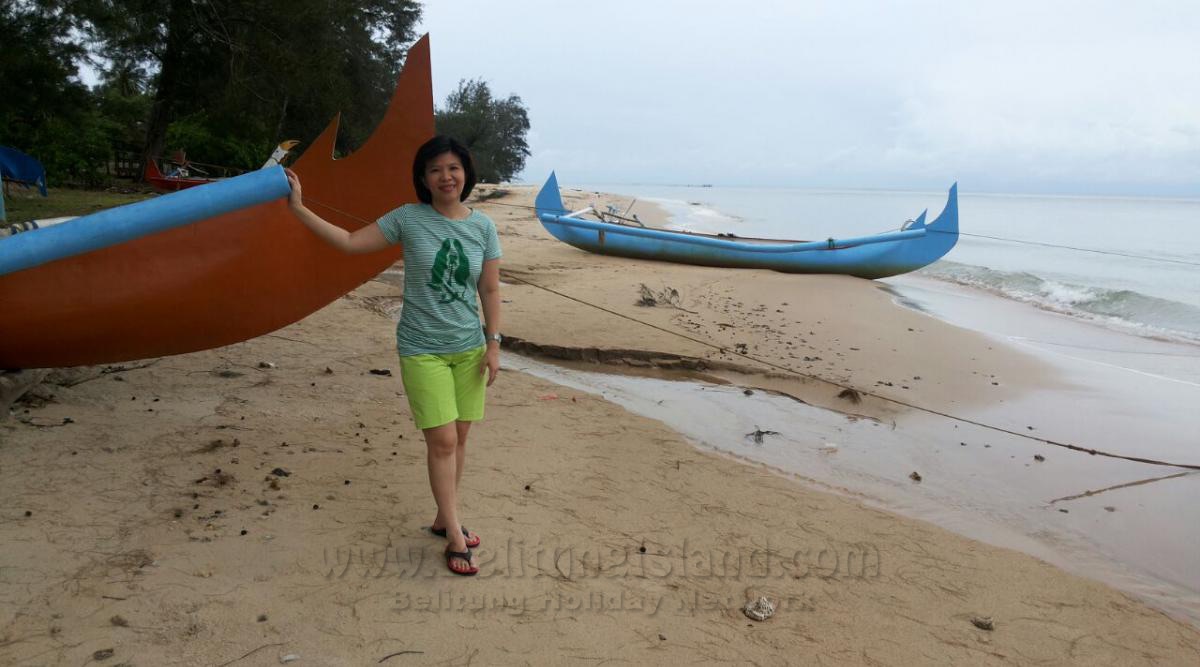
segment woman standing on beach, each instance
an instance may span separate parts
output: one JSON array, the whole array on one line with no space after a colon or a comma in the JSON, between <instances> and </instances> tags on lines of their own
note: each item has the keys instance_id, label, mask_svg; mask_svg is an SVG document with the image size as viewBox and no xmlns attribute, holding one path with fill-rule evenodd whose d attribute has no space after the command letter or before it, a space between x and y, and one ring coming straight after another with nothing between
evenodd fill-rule
<instances>
[{"instance_id":1,"label":"woman standing on beach","mask_svg":"<svg viewBox=\"0 0 1200 667\"><path fill-rule=\"evenodd\" d=\"M469 151L452 137L436 136L418 149L413 165L413 181L420 203L403 205L353 233L324 220L304 206L299 179L294 172L287 172L291 187L290 208L307 227L330 244L348 253L369 253L396 243L402 244L405 271L403 309L396 333L402 379L415 423L425 436L430 484L438 510L430 530L447 537L446 566L457 575L473 575L479 572L470 549L479 545L480 538L461 526L458 514L458 493L465 463L465 447L471 424L483 418L485 387L491 385L499 371L500 317L499 274L500 247L494 222L485 215L463 204L475 185L475 171ZM482 303L485 327L480 326L476 295Z\"/></svg>"}]
</instances>

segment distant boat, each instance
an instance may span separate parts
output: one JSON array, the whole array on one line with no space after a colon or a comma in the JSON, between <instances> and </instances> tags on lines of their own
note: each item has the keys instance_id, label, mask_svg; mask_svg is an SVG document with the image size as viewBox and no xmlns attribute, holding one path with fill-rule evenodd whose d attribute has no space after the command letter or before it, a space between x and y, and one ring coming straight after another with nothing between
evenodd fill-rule
<instances>
[{"instance_id":1,"label":"distant boat","mask_svg":"<svg viewBox=\"0 0 1200 667\"><path fill-rule=\"evenodd\" d=\"M155 159L146 159L143 175L144 180L157 190L164 192L175 192L193 187L223 180L223 177L214 177L207 174L202 168L207 167L237 173L239 172L230 168L191 162L181 152L170 160L164 160L165 164L171 165L165 175ZM294 140L289 140L280 143L261 168L265 168L279 164L299 142Z\"/></svg>"},{"instance_id":2,"label":"distant boat","mask_svg":"<svg viewBox=\"0 0 1200 667\"><path fill-rule=\"evenodd\" d=\"M727 234L708 234L647 228L638 221L588 208L573 213L564 208L555 174L552 173L536 198L536 215L547 231L557 239L580 249L599 254L715 267L768 269L790 273L844 274L873 279L906 273L928 265L945 255L958 241L957 183L951 187L944 211L931 223L925 224L926 212L894 231L867 236L813 241L798 241L748 238ZM594 220L581 217L588 214L595 216Z\"/></svg>"},{"instance_id":3,"label":"distant boat","mask_svg":"<svg viewBox=\"0 0 1200 667\"><path fill-rule=\"evenodd\" d=\"M276 188L284 177L278 166L234 178L0 239L0 369L107 364L202 350L247 340L300 320L381 272L402 256L400 246L364 255L347 255L321 240L296 220L282 196L288 192L285 179L280 190L243 201L226 200L229 188L240 183ZM390 105L369 140L355 152L336 161L333 156L338 124L336 117L292 167L302 179L306 203L329 221L353 232L401 204L417 201L407 166L419 146L435 133L428 36L411 46ZM162 199L164 209L139 222L128 211L143 212ZM188 207L193 220L164 228L164 218L179 216ZM205 209L209 197L222 201L221 208Z\"/></svg>"},{"instance_id":4,"label":"distant boat","mask_svg":"<svg viewBox=\"0 0 1200 667\"><path fill-rule=\"evenodd\" d=\"M143 174L144 180L157 190L163 192L174 192L189 188L214 182L221 179L205 176L193 176L184 167L168 169L169 176L163 173L155 159L147 158Z\"/></svg>"}]
</instances>

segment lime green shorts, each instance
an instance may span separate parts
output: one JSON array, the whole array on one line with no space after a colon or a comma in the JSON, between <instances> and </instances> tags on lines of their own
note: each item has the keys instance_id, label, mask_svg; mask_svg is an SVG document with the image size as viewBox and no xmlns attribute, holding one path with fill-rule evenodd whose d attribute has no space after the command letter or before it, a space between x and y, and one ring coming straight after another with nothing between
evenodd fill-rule
<instances>
[{"instance_id":1,"label":"lime green shorts","mask_svg":"<svg viewBox=\"0 0 1200 667\"><path fill-rule=\"evenodd\" d=\"M477 421L483 419L487 373L480 373L480 367L484 363L485 345L464 352L448 354L422 354L400 357L401 376L414 420L419 429L433 428L455 421Z\"/></svg>"}]
</instances>

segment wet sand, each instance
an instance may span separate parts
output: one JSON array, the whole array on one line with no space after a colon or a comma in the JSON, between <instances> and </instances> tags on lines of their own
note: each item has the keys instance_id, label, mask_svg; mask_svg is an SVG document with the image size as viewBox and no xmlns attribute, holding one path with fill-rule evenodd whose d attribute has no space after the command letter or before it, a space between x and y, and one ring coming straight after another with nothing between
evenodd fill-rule
<instances>
[{"instance_id":1,"label":"wet sand","mask_svg":"<svg viewBox=\"0 0 1200 667\"><path fill-rule=\"evenodd\" d=\"M701 449L659 420L640 416L591 393L520 372L514 355L490 396L487 421L473 432L463 508L467 526L483 535L480 578L454 578L440 561L441 542L423 530L433 515L420 442L401 394L389 318L399 299L394 286L375 280L290 328L236 346L138 364L54 374L0 424L0 662L80 665L110 649L112 664L274 664L291 654L302 664L425 663L549 664L567 661L929 663L1193 664L1200 656L1200 632L1141 601L1017 551L988 545L809 485L772 467L743 464ZM736 373L789 384L788 393L851 424L927 433L914 411L872 398L853 405L826 381L795 379L755 358L913 402L971 413L1073 385L1033 355L895 306L891 295L863 281L657 265L588 255L552 240L525 209L532 192L521 191L484 207L498 223L505 249L505 330L524 353L641 372ZM759 624L739 608L761 594L778 603L776 615ZM679 306L637 307L642 283L655 293L676 289Z\"/></svg>"},{"instance_id":2,"label":"wet sand","mask_svg":"<svg viewBox=\"0 0 1200 667\"><path fill-rule=\"evenodd\" d=\"M662 421L700 447L771 468L808 484L937 525L992 544L1018 549L1076 573L1110 583L1194 623L1200 620L1200 598L1193 568L1196 518L1187 498L1196 496L1200 475L1194 471L1150 470L1143 464L1069 452L1051 452L1042 444L962 424L948 441L941 417L906 417L900 425L808 405L783 394L745 393L744 387L761 387L751 375L734 385L591 373L579 365L572 371L524 359L512 363L524 371L597 394L638 414ZM922 478L916 482L906 475L916 471Z\"/></svg>"},{"instance_id":3,"label":"wet sand","mask_svg":"<svg viewBox=\"0 0 1200 667\"><path fill-rule=\"evenodd\" d=\"M1200 624L1200 583L1194 563L1200 551L1200 515L1190 502L1200 481L1194 470L1134 462L1056 447L1039 439L1122 456L1200 465L1200 417L1189 407L1200 402L1200 365L1196 347L1137 338L988 295L906 275L880 283L830 276L801 276L640 263L635 280L619 266L624 260L588 256L590 281L561 277L584 290L557 290L587 302L586 290L602 286L591 302L633 318L604 328L609 348L639 348L639 366L659 350L684 351L726 370L706 370L739 385L771 389L838 413L877 419L894 427L882 435L829 432L823 437L844 439L836 465L809 467L831 457L808 457L823 446L822 436L791 425L806 436L772 454L759 448L745 452L750 458L990 542L1016 548L1131 591L1179 616ZM663 419L698 441L730 420L704 408L694 418ZM629 308L640 281L679 292L678 307ZM870 397L855 405L837 397L847 385L902 404ZM717 344L725 354L647 325ZM556 295L546 302L535 296L533 311L550 312ZM904 475L918 468L926 473L916 489ZM571 351L531 349L543 356L571 356ZM551 328L532 311L528 317L540 331ZM582 321L584 307L571 303L572 320ZM569 338L589 344L587 331L572 331ZM548 283L560 280L558 272L546 272ZM694 366L693 358L673 363Z\"/></svg>"}]
</instances>

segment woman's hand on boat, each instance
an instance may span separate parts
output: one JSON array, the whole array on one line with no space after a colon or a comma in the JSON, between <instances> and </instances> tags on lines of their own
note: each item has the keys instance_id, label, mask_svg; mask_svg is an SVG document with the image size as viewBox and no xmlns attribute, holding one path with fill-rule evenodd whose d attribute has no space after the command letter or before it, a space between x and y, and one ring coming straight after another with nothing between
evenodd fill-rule
<instances>
[{"instance_id":1,"label":"woman's hand on boat","mask_svg":"<svg viewBox=\"0 0 1200 667\"><path fill-rule=\"evenodd\" d=\"M493 344L490 340L487 345L483 362L480 366L480 375L486 373L488 377L487 382L487 386L491 386L495 380L500 369L499 343Z\"/></svg>"},{"instance_id":2,"label":"woman's hand on boat","mask_svg":"<svg viewBox=\"0 0 1200 667\"><path fill-rule=\"evenodd\" d=\"M303 206L302 192L299 178L297 174L290 169L285 168L285 173L291 189L288 199L289 205L293 208L299 208Z\"/></svg>"}]
</instances>

